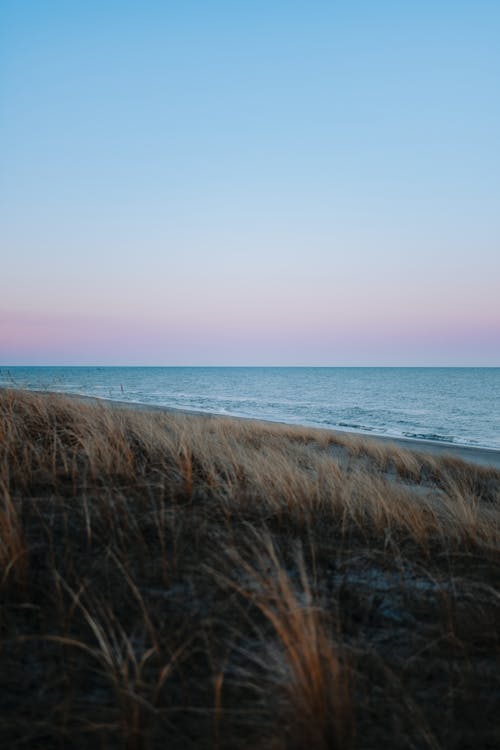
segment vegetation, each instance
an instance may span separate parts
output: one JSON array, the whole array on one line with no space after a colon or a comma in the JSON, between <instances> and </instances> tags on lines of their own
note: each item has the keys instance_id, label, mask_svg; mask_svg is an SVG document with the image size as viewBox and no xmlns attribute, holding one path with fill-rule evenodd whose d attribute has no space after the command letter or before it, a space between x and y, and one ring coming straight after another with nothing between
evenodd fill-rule
<instances>
[{"instance_id":1,"label":"vegetation","mask_svg":"<svg viewBox=\"0 0 500 750\"><path fill-rule=\"evenodd\" d=\"M339 748L497 748L498 735L500 597L499 593L500 473L456 460L414 454L392 446L322 431L235 420L121 409L59 396L0 390L0 746L8 748L212 748L289 750Z\"/></svg>"}]
</instances>

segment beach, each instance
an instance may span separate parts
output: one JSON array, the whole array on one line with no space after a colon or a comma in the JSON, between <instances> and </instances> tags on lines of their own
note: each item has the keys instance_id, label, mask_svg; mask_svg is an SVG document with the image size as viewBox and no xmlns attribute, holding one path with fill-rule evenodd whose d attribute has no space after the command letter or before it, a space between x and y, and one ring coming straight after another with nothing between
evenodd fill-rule
<instances>
[{"instance_id":1,"label":"beach","mask_svg":"<svg viewBox=\"0 0 500 750\"><path fill-rule=\"evenodd\" d=\"M389 441L276 423L183 413L81 398L2 389L0 393L0 593L2 600L0 667L0 739L5 746L88 748L89 740L104 748L277 748L285 750L381 747L494 748L498 734L498 642L500 562L500 470L427 450L409 451Z\"/></svg>"},{"instance_id":2,"label":"beach","mask_svg":"<svg viewBox=\"0 0 500 750\"><path fill-rule=\"evenodd\" d=\"M18 367L0 370L0 386L81 395L141 405L145 408L162 407L184 411L254 419L387 438L393 441L420 439L432 446L487 448L500 451L500 414L496 404L500 403L500 368L368 368L197 367Z\"/></svg>"},{"instance_id":3,"label":"beach","mask_svg":"<svg viewBox=\"0 0 500 750\"><path fill-rule=\"evenodd\" d=\"M347 430L337 431L324 428L325 432L329 432L341 439L347 435L353 439L360 438L383 445L394 445L414 453L440 457L457 458L466 462L488 467L500 469L500 451L492 448L458 445L450 443L412 438L401 438L357 432L351 432ZM117 399L98 398L80 395L74 397L89 403L95 403L104 402L113 408L132 409L143 412L156 411L174 414L183 414L187 416L196 416L208 419L226 419L245 420L255 423L291 425L282 422L255 420L250 417L229 416L221 413L205 412L197 410L184 410L173 407L130 402ZM297 425L306 429L308 425Z\"/></svg>"}]
</instances>

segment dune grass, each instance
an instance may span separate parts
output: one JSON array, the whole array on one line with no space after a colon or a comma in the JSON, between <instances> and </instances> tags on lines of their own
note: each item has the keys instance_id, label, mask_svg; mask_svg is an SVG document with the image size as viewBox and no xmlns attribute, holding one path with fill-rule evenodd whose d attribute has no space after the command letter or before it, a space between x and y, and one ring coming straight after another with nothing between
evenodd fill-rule
<instances>
[{"instance_id":1,"label":"dune grass","mask_svg":"<svg viewBox=\"0 0 500 750\"><path fill-rule=\"evenodd\" d=\"M341 748L496 748L498 740L500 581L500 472L455 460L411 453L391 445L316 430L236 420L121 409L60 396L4 390L0 392L0 745L11 748L228 748L286 750Z\"/></svg>"}]
</instances>

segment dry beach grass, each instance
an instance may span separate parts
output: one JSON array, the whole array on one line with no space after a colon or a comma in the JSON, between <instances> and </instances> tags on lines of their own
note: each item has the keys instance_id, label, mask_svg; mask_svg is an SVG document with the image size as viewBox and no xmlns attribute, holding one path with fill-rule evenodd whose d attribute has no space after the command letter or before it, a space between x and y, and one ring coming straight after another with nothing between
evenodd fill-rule
<instances>
[{"instance_id":1,"label":"dry beach grass","mask_svg":"<svg viewBox=\"0 0 500 750\"><path fill-rule=\"evenodd\" d=\"M10 748L200 748L268 748L274 750L337 748L497 748L499 728L500 518L500 472L456 460L412 453L395 446L316 430L225 419L119 409L60 396L0 390L0 744Z\"/></svg>"}]
</instances>

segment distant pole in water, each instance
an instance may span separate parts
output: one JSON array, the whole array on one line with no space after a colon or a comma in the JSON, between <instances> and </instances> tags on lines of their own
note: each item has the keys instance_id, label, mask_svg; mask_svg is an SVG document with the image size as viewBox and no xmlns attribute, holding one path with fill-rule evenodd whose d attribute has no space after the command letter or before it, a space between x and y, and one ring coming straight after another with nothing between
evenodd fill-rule
<instances>
[{"instance_id":1,"label":"distant pole in water","mask_svg":"<svg viewBox=\"0 0 500 750\"><path fill-rule=\"evenodd\" d=\"M121 392L124 393L123 385L121 384L120 383Z\"/></svg>"}]
</instances>

